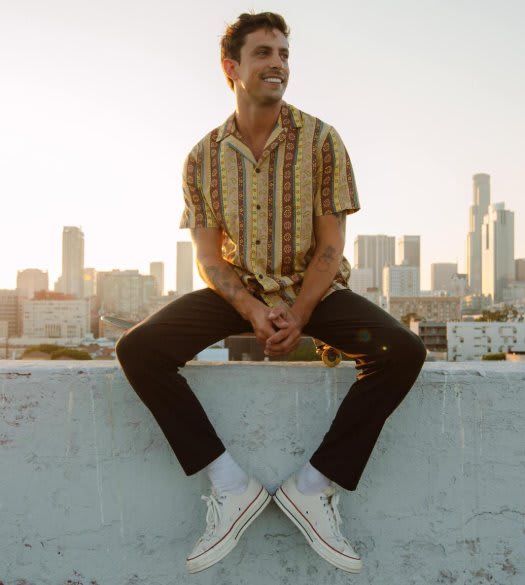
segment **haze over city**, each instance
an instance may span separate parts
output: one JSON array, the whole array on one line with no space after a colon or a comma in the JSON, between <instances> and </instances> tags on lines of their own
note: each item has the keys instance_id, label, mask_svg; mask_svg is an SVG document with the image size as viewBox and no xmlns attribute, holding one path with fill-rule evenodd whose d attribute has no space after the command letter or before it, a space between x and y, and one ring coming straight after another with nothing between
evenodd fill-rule
<instances>
[{"instance_id":1,"label":"haze over city","mask_svg":"<svg viewBox=\"0 0 525 585\"><path fill-rule=\"evenodd\" d=\"M0 4L0 39L2 91L0 95L0 191L4 208L0 218L0 288L15 288L17 270L32 267L48 270L51 284L60 274L62 225L80 225L87 237L85 265L102 270L136 268L146 273L151 260L165 261L167 289L174 286L176 240L189 239L189 233L177 230L182 209L180 170L187 151L205 132L218 125L233 111L234 103L219 66L218 40L225 26L244 10L272 10L282 13L291 25L291 80L284 99L334 125L343 137L353 162L363 210L348 219L346 254L353 264L353 240L358 234L421 235L422 288L429 288L429 265L433 262L458 262L460 271L465 272L465 244L474 173L490 173L493 202L504 201L506 208L515 212L515 257L525 257L525 230L520 229L525 215L524 179L525 123L521 105L525 102L525 41L522 33L525 5L519 1L472 1L328 2L320 12L318 3L291 1L249 5L235 1L182 4L158 0L132 3L116 0L76 3L52 0L43 4L23 0Z\"/></svg>"}]
</instances>

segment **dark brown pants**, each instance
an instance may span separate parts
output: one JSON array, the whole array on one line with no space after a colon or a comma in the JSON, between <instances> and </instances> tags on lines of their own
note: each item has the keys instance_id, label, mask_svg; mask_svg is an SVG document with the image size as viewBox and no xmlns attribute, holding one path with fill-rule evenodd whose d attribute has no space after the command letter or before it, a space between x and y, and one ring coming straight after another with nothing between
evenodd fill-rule
<instances>
[{"instance_id":1,"label":"dark brown pants","mask_svg":"<svg viewBox=\"0 0 525 585\"><path fill-rule=\"evenodd\" d=\"M426 352L421 340L379 307L349 290L333 292L316 307L303 332L355 356L359 375L341 404L331 425L321 444L311 458L312 465L329 478L347 490L355 489L386 419L400 403L414 383L424 362ZM166 306L124 334L116 346L118 358L131 385L156 419L186 473L190 475L202 469L224 452L225 448L195 395L178 369L205 348L228 336L252 331L251 324L243 319L233 307L209 288L187 294Z\"/></svg>"}]
</instances>

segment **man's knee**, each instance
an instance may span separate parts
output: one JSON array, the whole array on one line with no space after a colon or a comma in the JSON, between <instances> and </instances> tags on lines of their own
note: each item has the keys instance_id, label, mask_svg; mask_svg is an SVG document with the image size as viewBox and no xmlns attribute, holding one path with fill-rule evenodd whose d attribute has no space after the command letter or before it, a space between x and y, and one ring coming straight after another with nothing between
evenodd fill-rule
<instances>
[{"instance_id":1,"label":"man's knee","mask_svg":"<svg viewBox=\"0 0 525 585\"><path fill-rule=\"evenodd\" d=\"M396 361L402 361L407 367L412 367L419 372L426 358L427 352L426 348L420 338L411 331L400 326L396 331L395 338L391 343L392 347L392 353L394 354Z\"/></svg>"},{"instance_id":2,"label":"man's knee","mask_svg":"<svg viewBox=\"0 0 525 585\"><path fill-rule=\"evenodd\" d=\"M118 360L124 369L138 361L140 356L143 358L148 347L150 347L150 334L148 326L138 325L127 331L120 337L116 345L115 350Z\"/></svg>"}]
</instances>

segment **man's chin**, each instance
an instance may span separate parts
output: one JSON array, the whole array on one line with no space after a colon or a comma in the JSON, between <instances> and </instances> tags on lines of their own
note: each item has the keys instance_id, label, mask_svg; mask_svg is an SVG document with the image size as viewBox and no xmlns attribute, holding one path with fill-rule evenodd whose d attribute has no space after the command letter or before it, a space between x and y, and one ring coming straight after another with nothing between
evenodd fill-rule
<instances>
[{"instance_id":1,"label":"man's chin","mask_svg":"<svg viewBox=\"0 0 525 585\"><path fill-rule=\"evenodd\" d=\"M281 92L273 94L268 94L261 96L259 101L260 105L265 106L269 106L277 104L281 102L283 98L284 92Z\"/></svg>"}]
</instances>

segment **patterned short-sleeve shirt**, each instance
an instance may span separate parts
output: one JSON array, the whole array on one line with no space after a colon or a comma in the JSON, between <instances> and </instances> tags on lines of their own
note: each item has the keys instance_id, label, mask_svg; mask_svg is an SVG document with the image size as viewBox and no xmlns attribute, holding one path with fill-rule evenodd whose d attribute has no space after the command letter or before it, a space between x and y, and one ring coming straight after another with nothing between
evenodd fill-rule
<instances>
[{"instance_id":1,"label":"patterned short-sleeve shirt","mask_svg":"<svg viewBox=\"0 0 525 585\"><path fill-rule=\"evenodd\" d=\"M305 271L315 251L314 217L341 212L352 213L360 208L350 158L340 137L334 128L284 102L278 121L265 146L261 158L257 162L237 129L234 114L221 126L209 133L192 150L184 163L183 184L185 206L180 228L219 227L223 232L222 257L232 265L246 288L270 306L283 301L291 305L299 293ZM348 288L350 265L343 257L335 278L325 296L336 290Z\"/></svg>"}]
</instances>

